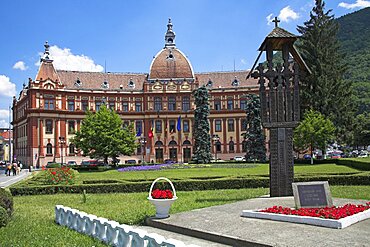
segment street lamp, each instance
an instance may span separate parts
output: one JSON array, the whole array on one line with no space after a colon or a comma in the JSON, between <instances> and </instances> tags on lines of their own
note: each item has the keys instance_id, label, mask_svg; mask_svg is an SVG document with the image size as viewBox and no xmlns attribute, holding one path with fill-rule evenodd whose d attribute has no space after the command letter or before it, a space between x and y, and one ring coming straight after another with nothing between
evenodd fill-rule
<instances>
[{"instance_id":1,"label":"street lamp","mask_svg":"<svg viewBox=\"0 0 370 247\"><path fill-rule=\"evenodd\" d=\"M217 145L220 138L218 138L220 137L216 134L212 136L212 140L214 141L215 149L215 162L217 162Z\"/></svg>"},{"instance_id":2,"label":"street lamp","mask_svg":"<svg viewBox=\"0 0 370 247\"><path fill-rule=\"evenodd\" d=\"M61 166L63 166L63 145L66 143L65 138L66 137L60 136L59 139L60 146L61 152Z\"/></svg>"},{"instance_id":3,"label":"street lamp","mask_svg":"<svg viewBox=\"0 0 370 247\"><path fill-rule=\"evenodd\" d=\"M144 154L145 146L146 142L145 137L141 136L139 140L140 140L141 147L142 159L142 163L144 163Z\"/></svg>"}]
</instances>

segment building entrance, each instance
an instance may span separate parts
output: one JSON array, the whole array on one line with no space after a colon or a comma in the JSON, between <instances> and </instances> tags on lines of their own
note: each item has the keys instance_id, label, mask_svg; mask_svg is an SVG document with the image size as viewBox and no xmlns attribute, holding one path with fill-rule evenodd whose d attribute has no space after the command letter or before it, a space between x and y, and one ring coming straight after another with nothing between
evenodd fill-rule
<instances>
[{"instance_id":1,"label":"building entrance","mask_svg":"<svg viewBox=\"0 0 370 247\"><path fill-rule=\"evenodd\" d=\"M163 163L163 148L157 148L159 149L155 149L155 155L156 163Z\"/></svg>"},{"instance_id":2,"label":"building entrance","mask_svg":"<svg viewBox=\"0 0 370 247\"><path fill-rule=\"evenodd\" d=\"M170 160L177 162L177 148L171 148L169 149L170 153L169 151L170 157L169 156Z\"/></svg>"},{"instance_id":3,"label":"building entrance","mask_svg":"<svg viewBox=\"0 0 370 247\"><path fill-rule=\"evenodd\" d=\"M184 163L188 163L191 159L191 148L183 148L183 161Z\"/></svg>"}]
</instances>

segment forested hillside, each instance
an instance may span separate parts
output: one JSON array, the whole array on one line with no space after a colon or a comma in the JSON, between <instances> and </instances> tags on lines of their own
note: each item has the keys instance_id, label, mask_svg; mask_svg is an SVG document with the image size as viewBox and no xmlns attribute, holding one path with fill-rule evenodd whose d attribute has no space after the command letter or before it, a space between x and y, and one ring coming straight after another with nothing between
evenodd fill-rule
<instances>
[{"instance_id":1,"label":"forested hillside","mask_svg":"<svg viewBox=\"0 0 370 247\"><path fill-rule=\"evenodd\" d=\"M349 67L348 72L345 78L349 81L352 81L357 99L359 104L359 109L358 113L361 113L365 111L370 112L370 7L369 7L338 18L337 20L340 25L338 36L341 43L343 52L345 52L347 61Z\"/></svg>"}]
</instances>

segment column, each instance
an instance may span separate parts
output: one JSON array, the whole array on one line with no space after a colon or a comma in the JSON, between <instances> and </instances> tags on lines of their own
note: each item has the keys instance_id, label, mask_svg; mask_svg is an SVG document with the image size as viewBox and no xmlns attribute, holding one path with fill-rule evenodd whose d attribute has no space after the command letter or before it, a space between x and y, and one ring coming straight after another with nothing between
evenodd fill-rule
<instances>
[{"instance_id":1,"label":"column","mask_svg":"<svg viewBox=\"0 0 370 247\"><path fill-rule=\"evenodd\" d=\"M39 155L40 157L44 157L44 148L43 135L44 129L43 125L44 121L45 120L41 119L39 121Z\"/></svg>"},{"instance_id":2,"label":"column","mask_svg":"<svg viewBox=\"0 0 370 247\"><path fill-rule=\"evenodd\" d=\"M227 124L226 120L228 119L224 118L222 119L223 137L223 144L224 148L223 153L227 153Z\"/></svg>"},{"instance_id":3,"label":"column","mask_svg":"<svg viewBox=\"0 0 370 247\"><path fill-rule=\"evenodd\" d=\"M240 153L240 119L238 116L236 119L235 117L236 127L236 153Z\"/></svg>"},{"instance_id":4,"label":"column","mask_svg":"<svg viewBox=\"0 0 370 247\"><path fill-rule=\"evenodd\" d=\"M54 156L58 158L60 157L59 146L59 121L60 120L56 119L53 121L55 122L54 127L55 125L54 130L54 145L55 153L54 151L55 155Z\"/></svg>"}]
</instances>

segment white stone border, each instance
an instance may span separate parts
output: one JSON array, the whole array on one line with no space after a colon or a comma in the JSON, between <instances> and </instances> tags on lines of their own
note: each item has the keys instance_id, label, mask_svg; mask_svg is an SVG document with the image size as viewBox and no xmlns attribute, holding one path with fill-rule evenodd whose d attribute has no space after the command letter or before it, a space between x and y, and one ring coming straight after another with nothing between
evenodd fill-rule
<instances>
[{"instance_id":1,"label":"white stone border","mask_svg":"<svg viewBox=\"0 0 370 247\"><path fill-rule=\"evenodd\" d=\"M111 246L122 247L132 246L139 247L199 247L199 246L191 244L192 245L187 245L183 242L175 239L167 239L159 234L151 233L140 229L136 229L131 226L123 224L93 215L61 205L55 205L55 220L57 224L61 225L98 239L103 242Z\"/></svg>"},{"instance_id":2,"label":"white stone border","mask_svg":"<svg viewBox=\"0 0 370 247\"><path fill-rule=\"evenodd\" d=\"M326 227L331 228L342 229L347 227L360 221L370 218L370 209L364 211L351 216L346 217L338 220L313 217L305 216L289 215L269 213L263 212L259 212L256 210L243 210L241 214L242 218L243 217L262 219L267 219L271 220L289 222L296 223L313 225Z\"/></svg>"}]
</instances>

